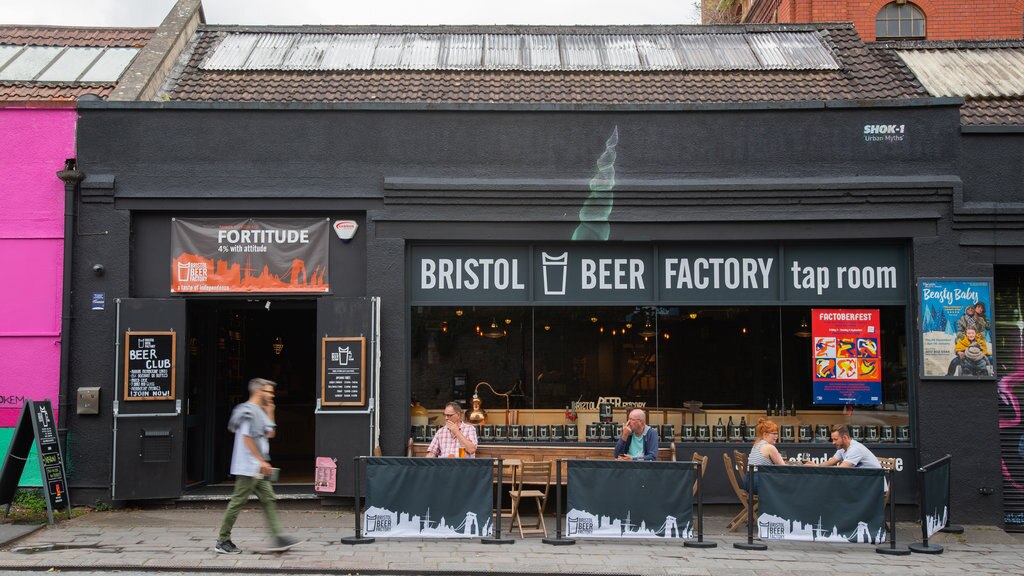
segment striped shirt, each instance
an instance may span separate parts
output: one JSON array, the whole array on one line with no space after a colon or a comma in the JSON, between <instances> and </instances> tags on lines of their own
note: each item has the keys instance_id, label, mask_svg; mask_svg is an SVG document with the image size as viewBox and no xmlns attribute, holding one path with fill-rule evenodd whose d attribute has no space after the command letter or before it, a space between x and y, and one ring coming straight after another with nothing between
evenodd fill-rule
<instances>
[{"instance_id":1,"label":"striped shirt","mask_svg":"<svg viewBox=\"0 0 1024 576\"><path fill-rule=\"evenodd\" d=\"M769 457L764 456L761 451L762 446L768 442L762 439L755 443L751 450L748 460L748 465L769 466L774 464Z\"/></svg>"}]
</instances>

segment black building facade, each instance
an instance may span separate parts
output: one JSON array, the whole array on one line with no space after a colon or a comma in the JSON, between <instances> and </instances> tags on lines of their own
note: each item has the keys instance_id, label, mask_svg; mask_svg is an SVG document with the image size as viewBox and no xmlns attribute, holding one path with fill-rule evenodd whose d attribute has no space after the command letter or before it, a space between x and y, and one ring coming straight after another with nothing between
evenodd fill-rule
<instances>
[{"instance_id":1,"label":"black building facade","mask_svg":"<svg viewBox=\"0 0 1024 576\"><path fill-rule=\"evenodd\" d=\"M998 200L985 196L1001 184L964 185L989 176L964 168L966 156L988 157L977 147L1008 153L993 139L962 145L957 99L913 99L896 101L649 106L431 106L81 103L78 159L82 181L74 259L74 317L69 394L84 386L101 386L102 409L98 415L67 414L72 495L80 501L171 497L225 477L230 441L222 423L247 378L260 375L279 379L284 434L274 453L311 474L316 456L337 458L339 487L332 495L350 495L350 458L379 446L383 454L403 454L409 437L409 402L469 396L452 382L450 355L471 345L448 336L448 327L472 334L474 323L509 320L499 347L459 361L471 384L492 377L528 389L514 408L558 409L584 392L642 399L653 408L704 396L757 409L783 398L798 411L814 409L806 347L788 336L813 309L880 308L886 369L878 412L892 412L910 428L910 441L875 451L901 457L906 471L948 453L954 454L953 503L957 522L999 523L1001 513L997 384L994 379L921 379L916 284L921 277L998 277L1002 265L1021 265L1019 251L964 239L997 235L986 222L965 233L962 206ZM172 294L171 230L174 219L240 220L245 218L352 220L360 226L351 242L329 237L329 293ZM557 324L611 317L642 323L644 310L653 310L660 369L627 390L600 383L583 391L567 378L547 389L538 373L564 374L555 343L543 339ZM177 397L153 402L124 401L123 334L129 330L177 332ZM335 408L323 402L322 337L367 337L367 402ZM596 262L589 278L568 274L569 294L544 294L542 257L565 252L573 263ZM669 257L695 264L702 254L721 259L716 281L706 264L707 290L672 291L682 272L665 265ZM753 344L714 339L713 348L736 347L733 357L718 351L675 367L668 360L727 327L752 337ZM631 372L613 361L588 368L612 375ZM687 317L711 321L702 331L683 327ZM104 293L106 307L91 310L95 293ZM754 268L757 258L774 261L771 271ZM487 290L481 260L493 261ZM753 369L725 372L720 366L746 365ZM442 272L439 261L461 262ZM371 352L379 346L379 373ZM996 171L1006 185L1014 175Z\"/></svg>"}]
</instances>

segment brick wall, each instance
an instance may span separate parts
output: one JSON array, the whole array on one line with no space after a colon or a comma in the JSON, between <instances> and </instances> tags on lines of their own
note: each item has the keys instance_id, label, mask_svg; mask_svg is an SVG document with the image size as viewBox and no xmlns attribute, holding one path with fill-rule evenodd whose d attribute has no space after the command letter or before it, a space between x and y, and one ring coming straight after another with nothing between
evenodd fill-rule
<instances>
[{"instance_id":1,"label":"brick wall","mask_svg":"<svg viewBox=\"0 0 1024 576\"><path fill-rule=\"evenodd\" d=\"M961 0L913 0L912 2L925 13L927 40L978 39L1024 38L1024 0L976 0L968 2ZM782 0L777 11L777 22L783 23L798 22L835 22L852 21L864 41L875 41L875 18L880 9L892 0Z\"/></svg>"}]
</instances>

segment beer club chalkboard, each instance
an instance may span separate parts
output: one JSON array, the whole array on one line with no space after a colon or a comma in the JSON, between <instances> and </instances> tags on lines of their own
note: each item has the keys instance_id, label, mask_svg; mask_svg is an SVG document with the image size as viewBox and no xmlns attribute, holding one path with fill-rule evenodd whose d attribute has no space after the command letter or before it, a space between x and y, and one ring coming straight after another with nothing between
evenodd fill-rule
<instances>
[{"instance_id":1,"label":"beer club chalkboard","mask_svg":"<svg viewBox=\"0 0 1024 576\"><path fill-rule=\"evenodd\" d=\"M124 401L153 400L166 400L175 399L176 342L176 333L172 331L164 332L125 332L125 353L124 366L125 382Z\"/></svg>"}]
</instances>

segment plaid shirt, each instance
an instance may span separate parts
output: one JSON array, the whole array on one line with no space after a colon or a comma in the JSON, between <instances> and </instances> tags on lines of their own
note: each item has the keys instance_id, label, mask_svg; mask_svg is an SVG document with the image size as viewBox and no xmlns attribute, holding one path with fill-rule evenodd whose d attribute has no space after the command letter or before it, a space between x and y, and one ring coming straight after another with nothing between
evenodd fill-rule
<instances>
[{"instance_id":1,"label":"plaid shirt","mask_svg":"<svg viewBox=\"0 0 1024 576\"><path fill-rule=\"evenodd\" d=\"M446 457L450 454L458 455L461 444L456 436L450 431L445 426L438 430L427 449L429 453L442 457ZM465 422L460 422L460 431L473 446L478 446L476 430L474 426ZM473 458L476 454L469 454L467 451L466 457Z\"/></svg>"}]
</instances>

